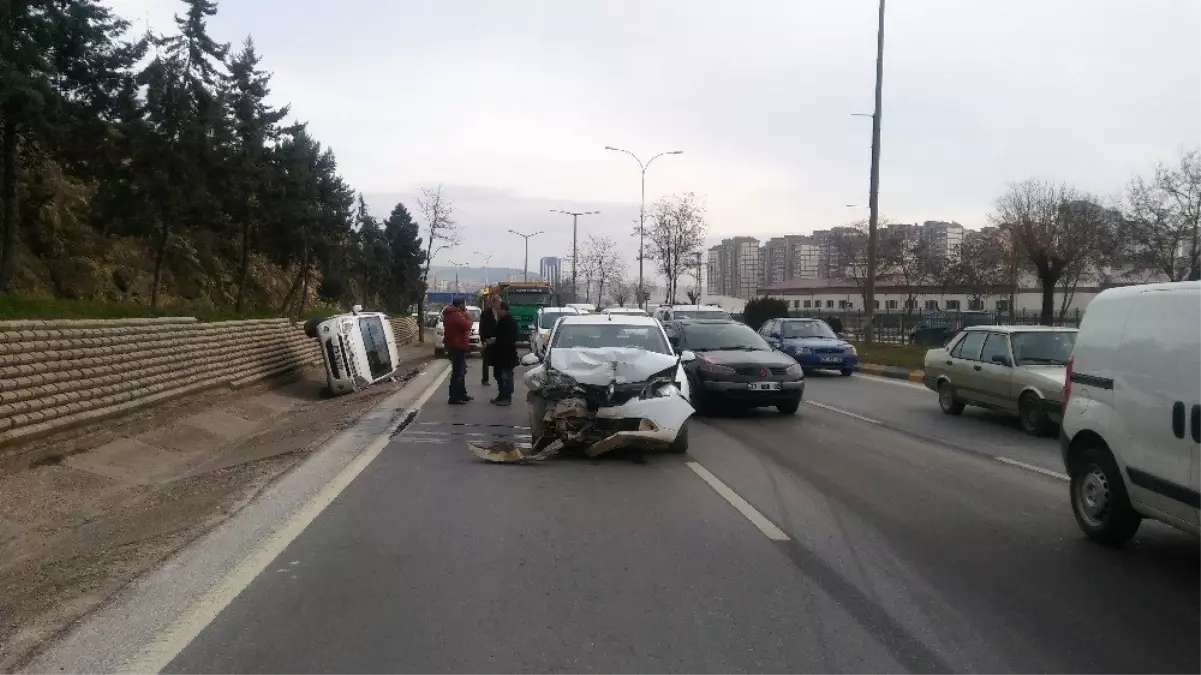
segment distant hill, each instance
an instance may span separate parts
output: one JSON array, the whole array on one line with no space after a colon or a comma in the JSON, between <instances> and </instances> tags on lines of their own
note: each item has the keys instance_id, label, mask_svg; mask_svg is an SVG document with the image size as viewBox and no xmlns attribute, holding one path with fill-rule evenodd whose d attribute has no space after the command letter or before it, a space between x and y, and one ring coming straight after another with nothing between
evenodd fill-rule
<instances>
[{"instance_id":1,"label":"distant hill","mask_svg":"<svg viewBox=\"0 0 1201 675\"><path fill-rule=\"evenodd\" d=\"M523 270L518 268L494 267L487 268L485 276L485 267L459 267L458 272L460 283L477 283L482 284L486 281L492 283L514 276L521 277ZM433 265L430 270L430 280L436 279L451 279L455 277L456 270L455 266L443 266ZM537 269L531 267L530 274L531 281L537 279Z\"/></svg>"}]
</instances>

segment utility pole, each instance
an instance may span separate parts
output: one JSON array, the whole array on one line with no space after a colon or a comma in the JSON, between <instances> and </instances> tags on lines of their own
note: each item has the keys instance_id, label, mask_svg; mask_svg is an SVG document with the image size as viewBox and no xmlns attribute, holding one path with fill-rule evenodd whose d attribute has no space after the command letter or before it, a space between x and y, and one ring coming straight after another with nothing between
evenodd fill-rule
<instances>
[{"instance_id":1,"label":"utility pole","mask_svg":"<svg viewBox=\"0 0 1201 675\"><path fill-rule=\"evenodd\" d=\"M669 151L663 152L651 157L647 162L643 163L635 154L630 151L610 146L605 146L606 150L622 152L628 154L638 162L641 172L641 195L638 232L639 236L639 253L638 257L639 265L638 300L638 306L644 309L644 287L643 280L644 268L645 208L645 194L646 172L652 162L659 157L665 155L676 155L683 154L682 150Z\"/></svg>"},{"instance_id":2,"label":"utility pole","mask_svg":"<svg viewBox=\"0 0 1201 675\"><path fill-rule=\"evenodd\" d=\"M525 253L523 265L523 281L528 282L528 259L529 239L542 233L541 231L528 234L524 234L511 229L510 228L509 232L522 237L525 241Z\"/></svg>"},{"instance_id":3,"label":"utility pole","mask_svg":"<svg viewBox=\"0 0 1201 675\"><path fill-rule=\"evenodd\" d=\"M551 209L551 212L559 213L573 216L572 250L572 289L573 301L577 299L577 267L578 249L577 245L578 235L578 217L584 215L596 215L601 213L599 211L577 212L570 212L565 210Z\"/></svg>"},{"instance_id":4,"label":"utility pole","mask_svg":"<svg viewBox=\"0 0 1201 675\"><path fill-rule=\"evenodd\" d=\"M867 275L865 291L865 303L864 314L866 322L864 336L866 343L871 344L874 338L873 322L875 305L875 288L877 263L879 205L879 171L881 135L882 97L884 30L885 0L879 0L876 73L874 100L874 111L872 117L872 135L869 204L870 213L869 221Z\"/></svg>"},{"instance_id":5,"label":"utility pole","mask_svg":"<svg viewBox=\"0 0 1201 675\"><path fill-rule=\"evenodd\" d=\"M489 263L494 254L488 253L484 253L477 251L473 255L478 255L482 257L484 261L484 267L485 287L488 287L489 285L488 269Z\"/></svg>"}]
</instances>

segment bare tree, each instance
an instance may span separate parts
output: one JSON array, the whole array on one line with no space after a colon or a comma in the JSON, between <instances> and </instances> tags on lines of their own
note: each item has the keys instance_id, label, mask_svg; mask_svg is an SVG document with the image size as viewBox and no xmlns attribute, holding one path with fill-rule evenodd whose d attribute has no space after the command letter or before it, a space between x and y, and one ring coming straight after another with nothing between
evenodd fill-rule
<instances>
[{"instance_id":1,"label":"bare tree","mask_svg":"<svg viewBox=\"0 0 1201 675\"><path fill-rule=\"evenodd\" d=\"M623 279L611 284L611 293L614 301L619 307L624 307L626 303L634 300L637 292L636 285Z\"/></svg>"},{"instance_id":2,"label":"bare tree","mask_svg":"<svg viewBox=\"0 0 1201 675\"><path fill-rule=\"evenodd\" d=\"M652 207L646 235L648 246L647 258L654 260L658 270L666 280L666 301L670 304L675 302L678 280L689 268L703 245L707 229L704 206L692 192L681 196L661 199Z\"/></svg>"},{"instance_id":3,"label":"bare tree","mask_svg":"<svg viewBox=\"0 0 1201 675\"><path fill-rule=\"evenodd\" d=\"M418 300L418 309L419 319L418 324L419 342L424 342L424 306L425 296L428 289L428 277L434 257L442 250L458 245L460 238L459 226L452 217L456 210L454 205L443 193L442 184L432 187L423 187L417 201L417 209L425 221L425 243L426 247L424 265L421 274L421 288Z\"/></svg>"},{"instance_id":4,"label":"bare tree","mask_svg":"<svg viewBox=\"0 0 1201 675\"><path fill-rule=\"evenodd\" d=\"M866 220L861 220L846 226L833 228L830 235L830 242L832 254L831 267L831 276L851 279L856 285L866 308L867 255L869 243Z\"/></svg>"},{"instance_id":5,"label":"bare tree","mask_svg":"<svg viewBox=\"0 0 1201 675\"><path fill-rule=\"evenodd\" d=\"M624 276L626 266L617 249L616 242L610 237L589 235L581 252L581 262L586 281L590 290L593 283L596 284L597 299L596 304L602 304L606 287L610 288Z\"/></svg>"},{"instance_id":6,"label":"bare tree","mask_svg":"<svg viewBox=\"0 0 1201 675\"><path fill-rule=\"evenodd\" d=\"M686 295L689 301L689 304L698 305L700 299L700 295L697 289L694 287L686 290Z\"/></svg>"},{"instance_id":7,"label":"bare tree","mask_svg":"<svg viewBox=\"0 0 1201 675\"><path fill-rule=\"evenodd\" d=\"M1005 282L1008 276L1008 268L1002 243L997 240L1004 234L997 232L990 236L971 237L961 245L958 257L947 265L951 285L960 287L970 297L970 309L983 309L984 298L1004 292L1007 288Z\"/></svg>"},{"instance_id":8,"label":"bare tree","mask_svg":"<svg viewBox=\"0 0 1201 675\"><path fill-rule=\"evenodd\" d=\"M1150 178L1135 177L1127 188L1122 229L1135 260L1164 274L1170 281L1193 280L1201 279L1201 149L1182 154L1178 165L1174 167L1158 164Z\"/></svg>"},{"instance_id":9,"label":"bare tree","mask_svg":"<svg viewBox=\"0 0 1201 675\"><path fill-rule=\"evenodd\" d=\"M1039 279L1043 295L1040 323L1051 326L1055 317L1054 298L1056 287L1066 270L1080 259L1098 256L1105 242L1111 241L1106 232L1114 226L1110 212L1099 205L1095 199L1070 187L1037 180L1029 180L1009 186L1008 191L997 200L993 219L1008 226L1023 258L1032 265Z\"/></svg>"},{"instance_id":10,"label":"bare tree","mask_svg":"<svg viewBox=\"0 0 1201 675\"><path fill-rule=\"evenodd\" d=\"M931 281L933 265L936 257L932 248L928 242L910 237L902 236L894 236L881 243L880 262L878 269L882 272L881 276L890 276L906 291L905 314L909 314L915 305L919 290Z\"/></svg>"}]
</instances>

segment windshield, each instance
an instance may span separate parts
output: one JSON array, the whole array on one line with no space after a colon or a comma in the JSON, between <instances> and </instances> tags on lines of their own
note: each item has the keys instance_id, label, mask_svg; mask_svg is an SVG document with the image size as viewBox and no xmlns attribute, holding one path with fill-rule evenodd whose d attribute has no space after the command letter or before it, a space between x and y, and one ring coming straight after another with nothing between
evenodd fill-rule
<instances>
[{"instance_id":1,"label":"windshield","mask_svg":"<svg viewBox=\"0 0 1201 675\"><path fill-rule=\"evenodd\" d=\"M519 287L512 287L504 289L503 298L509 305L523 305L527 306L532 305L544 306L548 304L552 292L550 288Z\"/></svg>"},{"instance_id":2,"label":"windshield","mask_svg":"<svg viewBox=\"0 0 1201 675\"><path fill-rule=\"evenodd\" d=\"M1076 337L1076 332L1060 331L1054 332L1026 332L1012 334L1012 346L1017 365L1064 365L1069 357L1073 348Z\"/></svg>"},{"instance_id":3,"label":"windshield","mask_svg":"<svg viewBox=\"0 0 1201 675\"><path fill-rule=\"evenodd\" d=\"M563 316L574 316L579 315L574 312L543 312L538 328L545 329L551 329L556 321Z\"/></svg>"},{"instance_id":4,"label":"windshield","mask_svg":"<svg viewBox=\"0 0 1201 675\"><path fill-rule=\"evenodd\" d=\"M683 329L683 337L680 347L699 352L718 350L756 350L771 351L769 345L754 331L744 324L728 323L726 324L706 324L690 325Z\"/></svg>"},{"instance_id":5,"label":"windshield","mask_svg":"<svg viewBox=\"0 0 1201 675\"><path fill-rule=\"evenodd\" d=\"M713 309L714 310L698 309L696 310L672 310L672 318L679 319L729 319L730 317L725 311Z\"/></svg>"},{"instance_id":6,"label":"windshield","mask_svg":"<svg viewBox=\"0 0 1201 675\"><path fill-rule=\"evenodd\" d=\"M661 330L656 326L637 326L606 322L590 324L577 323L560 325L554 336L551 348L586 348L619 347L636 348L663 354L672 354L670 347L666 341Z\"/></svg>"},{"instance_id":7,"label":"windshield","mask_svg":"<svg viewBox=\"0 0 1201 675\"><path fill-rule=\"evenodd\" d=\"M480 311L474 307L470 307L467 311L468 316L470 316L472 321L480 321Z\"/></svg>"},{"instance_id":8,"label":"windshield","mask_svg":"<svg viewBox=\"0 0 1201 675\"><path fill-rule=\"evenodd\" d=\"M820 338L837 339L837 335L833 331L824 321L787 321L782 323L781 332L781 337L786 339L791 338Z\"/></svg>"}]
</instances>

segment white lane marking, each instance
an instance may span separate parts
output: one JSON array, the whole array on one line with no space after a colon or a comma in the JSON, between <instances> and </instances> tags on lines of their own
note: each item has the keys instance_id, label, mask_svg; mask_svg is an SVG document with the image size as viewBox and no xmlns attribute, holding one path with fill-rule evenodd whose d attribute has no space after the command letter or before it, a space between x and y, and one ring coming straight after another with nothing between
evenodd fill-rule
<instances>
[{"instance_id":1,"label":"white lane marking","mask_svg":"<svg viewBox=\"0 0 1201 675\"><path fill-rule=\"evenodd\" d=\"M997 456L993 456L996 461L1028 470L1034 472L1059 479L1065 481L1069 481L1070 477L1068 475L1041 467L1005 457Z\"/></svg>"},{"instance_id":2,"label":"white lane marking","mask_svg":"<svg viewBox=\"0 0 1201 675\"><path fill-rule=\"evenodd\" d=\"M880 426L881 422L858 414L825 404L810 400L806 400L806 404L837 413L868 423Z\"/></svg>"},{"instance_id":3,"label":"white lane marking","mask_svg":"<svg viewBox=\"0 0 1201 675\"><path fill-rule=\"evenodd\" d=\"M160 634L131 661L123 665L117 672L136 673L159 673L214 620L223 609L269 566L340 494L383 450L392 441L391 436L409 415L399 418L369 444L366 449L314 495L312 499L290 517L282 527L270 535L229 574L208 591L166 630ZM419 411L450 374L448 366L422 394L410 409Z\"/></svg>"},{"instance_id":4,"label":"white lane marking","mask_svg":"<svg viewBox=\"0 0 1201 675\"><path fill-rule=\"evenodd\" d=\"M774 541L789 541L789 536L780 529L766 517L699 463L690 461L685 464L770 539Z\"/></svg>"}]
</instances>

